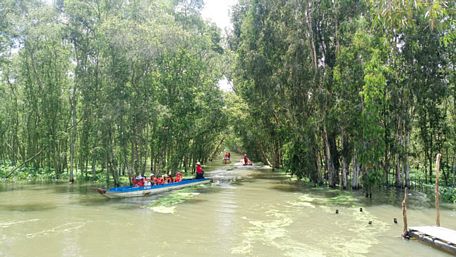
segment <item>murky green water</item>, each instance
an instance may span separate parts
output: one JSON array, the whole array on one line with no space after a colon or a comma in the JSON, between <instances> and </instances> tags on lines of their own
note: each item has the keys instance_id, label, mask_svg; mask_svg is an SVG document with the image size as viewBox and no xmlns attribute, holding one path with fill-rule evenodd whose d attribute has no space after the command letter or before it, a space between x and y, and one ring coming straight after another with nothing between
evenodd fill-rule
<instances>
[{"instance_id":1,"label":"murky green water","mask_svg":"<svg viewBox=\"0 0 456 257\"><path fill-rule=\"evenodd\" d=\"M45 257L62 256L196 256L200 257L229 256L349 256L450 256L415 241L402 240L400 236L402 229L400 199L394 192L384 193L371 200L348 193L318 189L303 188L270 171L238 166L209 172L217 182L213 184L177 191L160 196L114 200L106 199L96 193L93 186L48 185L0 186L0 256L17 257L41 256ZM435 211L432 207L432 200L421 194L413 192L410 197L409 221L410 225L430 225L434 223ZM456 206L448 205L441 213L442 225L456 230ZM399 224L392 223L395 217L399 219ZM335 214L337 208L340 214Z\"/></svg>"}]
</instances>

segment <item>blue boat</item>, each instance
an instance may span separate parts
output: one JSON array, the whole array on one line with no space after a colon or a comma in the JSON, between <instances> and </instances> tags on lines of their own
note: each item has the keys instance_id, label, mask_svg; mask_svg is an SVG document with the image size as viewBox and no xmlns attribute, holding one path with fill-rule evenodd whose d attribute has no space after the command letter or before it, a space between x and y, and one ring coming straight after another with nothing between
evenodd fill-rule
<instances>
[{"instance_id":1,"label":"blue boat","mask_svg":"<svg viewBox=\"0 0 456 257\"><path fill-rule=\"evenodd\" d=\"M128 186L112 188L108 190L102 189L97 189L98 192L104 196L110 198L116 198L135 197L152 195L183 188L202 184L206 184L211 182L211 180L207 178L201 179L185 179L179 182L170 183L168 184L158 185L139 187Z\"/></svg>"}]
</instances>

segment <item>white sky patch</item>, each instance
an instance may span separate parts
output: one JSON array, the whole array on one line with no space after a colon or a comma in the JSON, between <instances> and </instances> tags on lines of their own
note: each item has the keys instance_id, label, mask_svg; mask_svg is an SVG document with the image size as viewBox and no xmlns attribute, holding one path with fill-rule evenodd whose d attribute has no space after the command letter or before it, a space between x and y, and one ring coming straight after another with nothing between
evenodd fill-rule
<instances>
[{"instance_id":1,"label":"white sky patch","mask_svg":"<svg viewBox=\"0 0 456 257\"><path fill-rule=\"evenodd\" d=\"M222 90L226 92L233 91L233 86L231 82L225 77L222 78L224 79L221 79L218 83L218 87Z\"/></svg>"},{"instance_id":2,"label":"white sky patch","mask_svg":"<svg viewBox=\"0 0 456 257\"><path fill-rule=\"evenodd\" d=\"M222 34L226 34L228 31L232 30L231 17L230 19L231 13L231 9L234 5L238 3L238 0L205 0L205 5L201 13L202 17L206 20L213 22L222 30ZM233 91L233 86L231 82L225 77L218 82L219 88L224 91L228 92L229 91Z\"/></svg>"},{"instance_id":3,"label":"white sky patch","mask_svg":"<svg viewBox=\"0 0 456 257\"><path fill-rule=\"evenodd\" d=\"M217 26L221 28L222 31L229 30L232 28L230 17L230 11L233 6L238 3L238 0L205 0L205 5L201 13L204 19L214 22Z\"/></svg>"}]
</instances>

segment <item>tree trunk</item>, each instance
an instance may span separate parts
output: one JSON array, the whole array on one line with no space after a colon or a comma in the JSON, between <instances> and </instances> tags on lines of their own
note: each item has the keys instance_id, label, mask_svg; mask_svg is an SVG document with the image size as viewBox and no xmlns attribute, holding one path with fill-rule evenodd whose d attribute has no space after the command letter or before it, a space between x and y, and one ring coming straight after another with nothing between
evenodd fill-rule
<instances>
[{"instance_id":1,"label":"tree trunk","mask_svg":"<svg viewBox=\"0 0 456 257\"><path fill-rule=\"evenodd\" d=\"M314 154L315 158L315 174L311 174L311 178L314 183L318 184L322 182L321 165L321 161L320 154L318 148L319 147L314 146L313 149Z\"/></svg>"},{"instance_id":2,"label":"tree trunk","mask_svg":"<svg viewBox=\"0 0 456 257\"><path fill-rule=\"evenodd\" d=\"M326 128L326 127L324 124L323 131L323 135L325 147L327 169L328 175L328 182L330 187L335 187L336 183L335 169L333 161L331 157L330 145Z\"/></svg>"},{"instance_id":3,"label":"tree trunk","mask_svg":"<svg viewBox=\"0 0 456 257\"><path fill-rule=\"evenodd\" d=\"M347 189L347 175L349 171L349 158L350 150L349 139L346 135L345 130L342 130L342 169L340 177L340 185L344 190Z\"/></svg>"},{"instance_id":4,"label":"tree trunk","mask_svg":"<svg viewBox=\"0 0 456 257\"><path fill-rule=\"evenodd\" d=\"M352 189L357 190L359 189L359 181L360 169L360 165L357 159L357 155L355 154L354 153L353 161L353 165L352 180L352 184L351 182Z\"/></svg>"},{"instance_id":5,"label":"tree trunk","mask_svg":"<svg viewBox=\"0 0 456 257\"><path fill-rule=\"evenodd\" d=\"M441 155L439 152L436 157L436 171L435 190L435 198L436 216L436 226L439 227L440 225L440 207L439 202L440 204L439 198L440 194L439 193L439 176Z\"/></svg>"},{"instance_id":6,"label":"tree trunk","mask_svg":"<svg viewBox=\"0 0 456 257\"><path fill-rule=\"evenodd\" d=\"M96 160L95 156L92 156L91 167L92 165L92 174L95 179L96 176Z\"/></svg>"},{"instance_id":7,"label":"tree trunk","mask_svg":"<svg viewBox=\"0 0 456 257\"><path fill-rule=\"evenodd\" d=\"M430 136L430 145L429 154L430 152L429 157L429 183L432 183L433 179L432 178L433 175L432 166L433 159L432 154L433 156L432 152L433 144L432 136Z\"/></svg>"},{"instance_id":8,"label":"tree trunk","mask_svg":"<svg viewBox=\"0 0 456 257\"><path fill-rule=\"evenodd\" d=\"M76 95L76 86L73 86L70 98L71 108L71 121L70 150L70 168L69 181L70 183L74 183L74 172L75 152L75 147L77 134L76 113L77 98Z\"/></svg>"},{"instance_id":9,"label":"tree trunk","mask_svg":"<svg viewBox=\"0 0 456 257\"><path fill-rule=\"evenodd\" d=\"M342 159L342 172L341 181L342 189L346 190L347 188L347 181L348 167L349 165L347 161L347 157L343 156Z\"/></svg>"},{"instance_id":10,"label":"tree trunk","mask_svg":"<svg viewBox=\"0 0 456 257\"><path fill-rule=\"evenodd\" d=\"M410 167L408 159L408 151L410 136L410 131L407 130L405 133L405 142L404 149L405 147L405 152L403 156L403 167L405 175L405 186L408 188L410 188Z\"/></svg>"},{"instance_id":11,"label":"tree trunk","mask_svg":"<svg viewBox=\"0 0 456 257\"><path fill-rule=\"evenodd\" d=\"M396 175L395 186L398 188L402 188L402 184L401 167L401 163L403 155L403 146L402 127L402 122L399 120L397 123L397 132L396 130L397 136L397 143L398 147L396 156Z\"/></svg>"},{"instance_id":12,"label":"tree trunk","mask_svg":"<svg viewBox=\"0 0 456 257\"><path fill-rule=\"evenodd\" d=\"M395 181L395 185L397 188L401 188L402 186L401 169L401 163L400 154L397 154L396 157L396 164Z\"/></svg>"}]
</instances>

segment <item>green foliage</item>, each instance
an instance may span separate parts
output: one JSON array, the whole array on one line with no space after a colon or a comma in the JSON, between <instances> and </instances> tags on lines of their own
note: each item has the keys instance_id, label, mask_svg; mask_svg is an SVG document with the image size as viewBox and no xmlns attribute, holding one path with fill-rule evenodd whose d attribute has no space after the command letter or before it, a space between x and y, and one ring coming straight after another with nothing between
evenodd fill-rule
<instances>
[{"instance_id":1,"label":"green foliage","mask_svg":"<svg viewBox=\"0 0 456 257\"><path fill-rule=\"evenodd\" d=\"M298 179L306 178L310 178L313 183L321 183L321 178L317 176L318 172L317 168L318 168L313 155L315 151L312 147L316 143L312 137L304 137L302 138L298 138L284 145L284 161L283 165L287 172L298 177ZM307 134L312 134L309 130Z\"/></svg>"},{"instance_id":2,"label":"green foliage","mask_svg":"<svg viewBox=\"0 0 456 257\"><path fill-rule=\"evenodd\" d=\"M17 19L2 20L0 28L20 28L15 36L1 33L0 46L1 57L8 52L7 42L17 42L16 52L11 53L11 60L0 73L0 109L10 111L0 113L0 143L9 146L0 150L0 159L11 161L12 166L23 164L27 169L23 173L41 177L43 170L48 177L99 180L101 175L107 180L119 184L123 176L152 171L156 173L173 172L181 168L188 170L197 161L206 161L214 151L220 140L220 133L227 126L222 93L216 85L222 74L222 50L220 32L215 26L204 21L199 13L203 1L125 1L103 2L92 0L70 0L53 6L34 1L24 2L25 7L13 13ZM9 9L14 3L5 2ZM11 37L3 40L4 35Z\"/></svg>"},{"instance_id":3,"label":"green foliage","mask_svg":"<svg viewBox=\"0 0 456 257\"><path fill-rule=\"evenodd\" d=\"M363 175L363 185L368 188L373 188L382 185L383 179L383 175L381 170L369 170L368 172Z\"/></svg>"},{"instance_id":4,"label":"green foliage","mask_svg":"<svg viewBox=\"0 0 456 257\"><path fill-rule=\"evenodd\" d=\"M337 184L346 189L345 173L350 174L353 188L359 187L358 177L363 177L365 186L383 184L394 166L396 187L410 186L410 167L419 163L427 166L426 175L431 180L433 160L437 152L446 152L445 161L454 163L452 157L456 151L454 140L454 55L454 12L448 11L455 8L455 3L447 1L428 2L398 1L285 1L243 0L234 9L232 18L234 27L229 42L233 62L232 75L236 92L246 103L245 116L250 117L235 126L242 128L237 132L245 145L254 146L252 151L260 152L257 157L277 167L283 166L289 172L301 178L306 177L312 180L325 179L333 186Z\"/></svg>"},{"instance_id":5,"label":"green foliage","mask_svg":"<svg viewBox=\"0 0 456 257\"><path fill-rule=\"evenodd\" d=\"M439 187L440 191L440 195L442 199L442 201L450 202L452 203L456 203L456 188L454 187Z\"/></svg>"}]
</instances>

